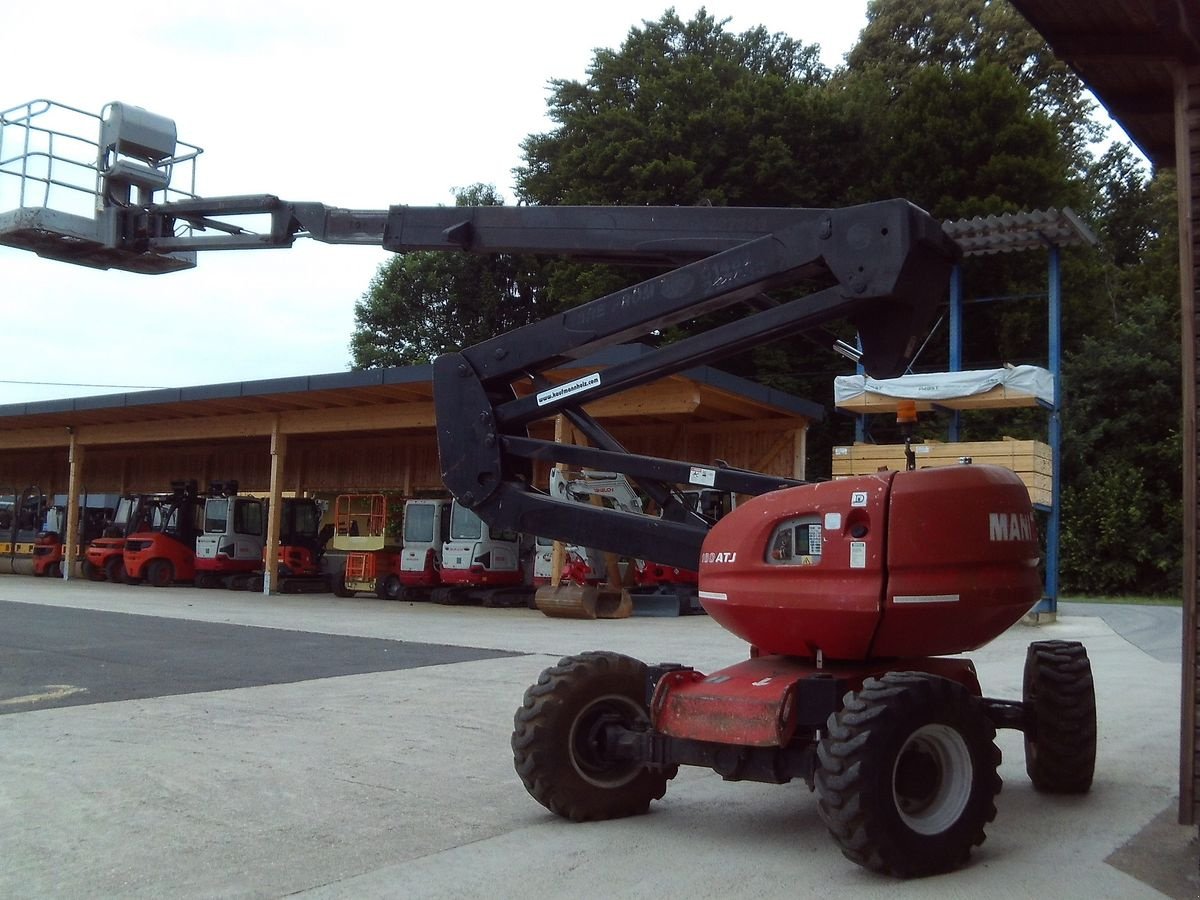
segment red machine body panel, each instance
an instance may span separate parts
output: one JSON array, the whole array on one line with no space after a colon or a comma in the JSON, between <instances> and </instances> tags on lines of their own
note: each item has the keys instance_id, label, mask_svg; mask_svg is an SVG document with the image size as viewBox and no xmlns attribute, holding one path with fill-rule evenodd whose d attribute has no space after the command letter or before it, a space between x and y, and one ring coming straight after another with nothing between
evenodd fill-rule
<instances>
[{"instance_id":1,"label":"red machine body panel","mask_svg":"<svg viewBox=\"0 0 1200 900\"><path fill-rule=\"evenodd\" d=\"M297 545L281 545L277 552L277 561L282 574L307 577L315 576L320 574L320 566L312 550L308 547Z\"/></svg>"},{"instance_id":2,"label":"red machine body panel","mask_svg":"<svg viewBox=\"0 0 1200 900\"><path fill-rule=\"evenodd\" d=\"M466 569L442 568L440 572L441 584L449 586L485 586L508 587L521 585L524 580L524 574L522 570L508 571L492 571L481 565L476 564Z\"/></svg>"},{"instance_id":3,"label":"red machine body panel","mask_svg":"<svg viewBox=\"0 0 1200 900\"><path fill-rule=\"evenodd\" d=\"M960 466L902 472L885 472L769 493L745 502L715 525L703 544L700 573L700 600L711 617L764 653L840 660L954 654L983 645L1018 620L1040 597L1037 535L1028 493L1015 473L993 466Z\"/></svg>"},{"instance_id":4,"label":"red machine body panel","mask_svg":"<svg viewBox=\"0 0 1200 900\"><path fill-rule=\"evenodd\" d=\"M817 667L814 660L791 656L774 655L751 658L708 675L687 668L666 673L658 682L650 706L654 730L678 738L742 746L785 747L797 733L797 686L807 679L839 679L847 690L860 690L865 679L892 670L914 670L938 675L958 682L975 696L982 694L972 661L964 658L921 658L890 661L885 667L873 661Z\"/></svg>"},{"instance_id":5,"label":"red machine body panel","mask_svg":"<svg viewBox=\"0 0 1200 900\"><path fill-rule=\"evenodd\" d=\"M122 556L126 539L122 537L101 537L93 540L86 549L85 554L86 559L99 570L104 570L110 559Z\"/></svg>"},{"instance_id":6,"label":"red machine body panel","mask_svg":"<svg viewBox=\"0 0 1200 900\"><path fill-rule=\"evenodd\" d=\"M653 562L647 561L636 568L634 578L637 585L650 587L662 585L696 585L698 581L698 573L693 570L661 565Z\"/></svg>"},{"instance_id":7,"label":"red machine body panel","mask_svg":"<svg viewBox=\"0 0 1200 900\"><path fill-rule=\"evenodd\" d=\"M425 553L418 558L421 564L419 568L403 568L408 561L407 557L402 557L402 567L397 574L402 585L406 587L421 588L430 588L438 586L441 582L440 573L440 566L436 551L432 548L426 548Z\"/></svg>"},{"instance_id":8,"label":"red machine body panel","mask_svg":"<svg viewBox=\"0 0 1200 900\"><path fill-rule=\"evenodd\" d=\"M888 580L884 608L872 648L872 656L931 655L966 652L982 646L1017 622L1041 598L1042 584L1038 569L1040 551L1035 519L1026 487L1015 473L1002 467L966 465L899 473L892 485L888 528Z\"/></svg>"},{"instance_id":9,"label":"red machine body panel","mask_svg":"<svg viewBox=\"0 0 1200 900\"><path fill-rule=\"evenodd\" d=\"M866 659L879 620L884 588L886 502L894 473L874 475L771 492L741 504L713 527L703 544L700 571L700 600L708 614L724 627L758 648L762 653L838 659ZM796 548L796 533L802 536L802 547ZM809 543L818 534L820 546ZM818 548L818 553L796 552Z\"/></svg>"},{"instance_id":10,"label":"red machine body panel","mask_svg":"<svg viewBox=\"0 0 1200 900\"><path fill-rule=\"evenodd\" d=\"M195 575L195 554L193 550L170 536L160 532L142 532L131 535L126 541L123 556L126 571L131 578L146 578L146 569L155 559L164 559L171 563L175 580L184 581L193 580Z\"/></svg>"},{"instance_id":11,"label":"red machine body panel","mask_svg":"<svg viewBox=\"0 0 1200 900\"><path fill-rule=\"evenodd\" d=\"M205 557L193 556L192 563L195 572L206 574L224 575L247 574L262 571L263 564L261 559L233 559L227 555L218 553L216 557Z\"/></svg>"}]
</instances>

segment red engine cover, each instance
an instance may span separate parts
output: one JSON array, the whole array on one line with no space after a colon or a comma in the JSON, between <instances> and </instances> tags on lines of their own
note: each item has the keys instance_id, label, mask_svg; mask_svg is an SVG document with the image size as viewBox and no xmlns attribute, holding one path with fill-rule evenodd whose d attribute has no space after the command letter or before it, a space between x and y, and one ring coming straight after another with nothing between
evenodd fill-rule
<instances>
[{"instance_id":1,"label":"red engine cover","mask_svg":"<svg viewBox=\"0 0 1200 900\"><path fill-rule=\"evenodd\" d=\"M1000 467L966 465L901 472L887 472L773 492L744 503L716 524L702 546L699 595L707 612L723 626L766 653L853 660L883 657L942 655L963 652L986 643L1017 621L1041 597L1036 526L1027 490L1017 475Z\"/></svg>"}]
</instances>

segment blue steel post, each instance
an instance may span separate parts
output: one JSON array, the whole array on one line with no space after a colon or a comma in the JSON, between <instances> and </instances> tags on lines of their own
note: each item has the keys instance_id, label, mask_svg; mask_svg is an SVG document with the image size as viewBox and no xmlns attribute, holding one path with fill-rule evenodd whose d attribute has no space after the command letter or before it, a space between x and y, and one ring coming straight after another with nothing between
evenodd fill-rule
<instances>
[{"instance_id":1,"label":"blue steel post","mask_svg":"<svg viewBox=\"0 0 1200 900\"><path fill-rule=\"evenodd\" d=\"M949 304L949 369L953 372L961 371L963 350L962 343L963 297L961 264L955 264L951 274ZM960 411L954 410L951 415L948 431L948 442L956 442L960 440Z\"/></svg>"},{"instance_id":2,"label":"blue steel post","mask_svg":"<svg viewBox=\"0 0 1200 900\"><path fill-rule=\"evenodd\" d=\"M1049 433L1052 467L1051 499L1047 527L1046 582L1045 596L1036 609L1040 612L1057 613L1061 499L1060 493L1061 471L1061 416L1062 396L1061 373L1061 297L1060 248L1053 244L1049 249L1048 299L1049 339L1048 345L1049 369L1053 379L1053 405L1050 411Z\"/></svg>"}]
</instances>

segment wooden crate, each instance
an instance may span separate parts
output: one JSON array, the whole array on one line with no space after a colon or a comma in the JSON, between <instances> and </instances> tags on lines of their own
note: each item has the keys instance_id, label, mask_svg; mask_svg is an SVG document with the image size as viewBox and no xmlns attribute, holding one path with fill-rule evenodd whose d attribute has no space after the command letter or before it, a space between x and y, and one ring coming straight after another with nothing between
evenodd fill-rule
<instances>
[{"instance_id":1,"label":"wooden crate","mask_svg":"<svg viewBox=\"0 0 1200 900\"><path fill-rule=\"evenodd\" d=\"M1007 437L1000 441L943 443L931 442L913 444L917 468L924 468L958 464L961 458L969 456L974 464L988 464L1001 466L1016 472L1027 486L1033 503L1050 506L1053 481L1051 452L1048 444L1032 440L1019 440ZM832 474L834 478L875 473L881 469L901 470L905 468L904 444L855 444L850 446L838 446L833 449Z\"/></svg>"}]
</instances>

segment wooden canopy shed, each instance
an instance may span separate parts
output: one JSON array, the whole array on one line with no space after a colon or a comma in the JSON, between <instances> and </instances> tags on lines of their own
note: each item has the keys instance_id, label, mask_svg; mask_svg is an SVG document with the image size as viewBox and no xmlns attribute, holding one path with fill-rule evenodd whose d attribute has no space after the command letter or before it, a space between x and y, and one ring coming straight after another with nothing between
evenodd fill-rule
<instances>
[{"instance_id":1,"label":"wooden canopy shed","mask_svg":"<svg viewBox=\"0 0 1200 900\"><path fill-rule=\"evenodd\" d=\"M280 496L286 490L301 494L385 491L407 496L443 493L435 439L431 366L413 366L120 394L0 406L0 495L34 485L47 494L69 494L68 511L76 511L82 494L162 491L173 481L192 478L200 482L237 480L241 490ZM720 458L731 465L794 478L804 478L806 434L810 422L823 419L823 407L705 366L591 404L586 409L632 451L707 465ZM624 345L552 374L563 381L638 356L644 348ZM538 437L553 437L554 423L547 421ZM73 542L77 527L68 520L68 541Z\"/></svg>"}]
</instances>

